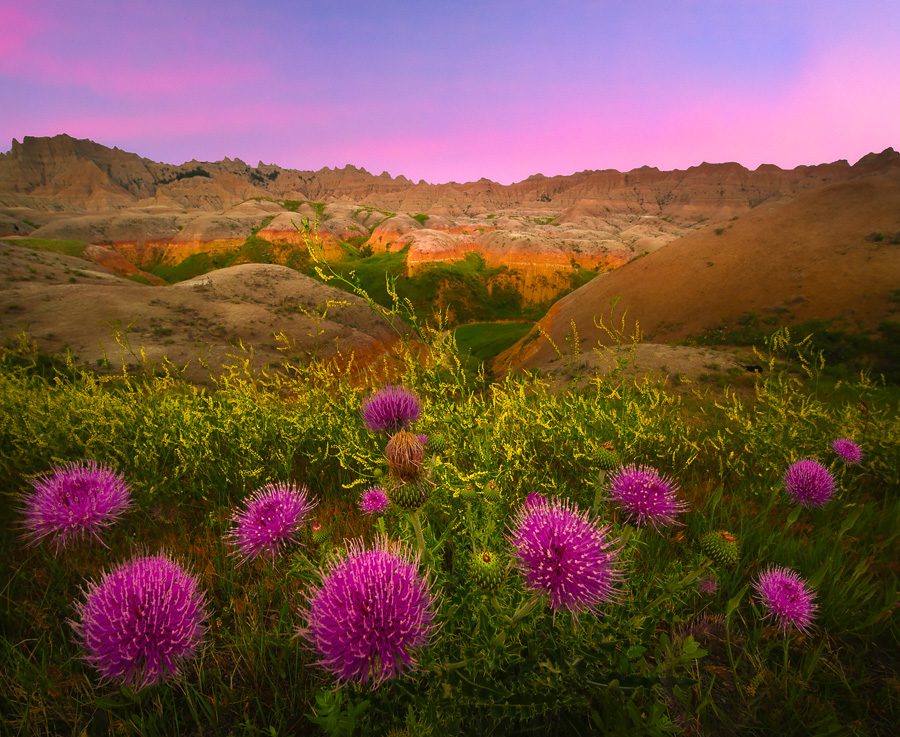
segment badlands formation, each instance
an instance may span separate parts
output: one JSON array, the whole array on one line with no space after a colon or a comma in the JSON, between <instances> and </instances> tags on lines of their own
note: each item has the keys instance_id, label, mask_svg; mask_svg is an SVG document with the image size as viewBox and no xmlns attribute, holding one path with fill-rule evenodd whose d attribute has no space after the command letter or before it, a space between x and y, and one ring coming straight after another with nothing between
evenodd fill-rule
<instances>
[{"instance_id":1,"label":"badlands formation","mask_svg":"<svg viewBox=\"0 0 900 737\"><path fill-rule=\"evenodd\" d=\"M46 348L68 345L99 360L113 349L108 337L100 344L74 338L105 323L134 324L143 339L168 330L192 309L207 317L192 319L184 356L196 345L244 336L258 348L262 334L282 324L271 316L291 314L293 336L319 355L351 346L370 353L390 341L390 331L375 318L363 318L363 305L294 271L308 255L298 224L314 222L327 260L400 252L409 276L477 254L492 271L486 289L515 289L524 305L544 310L560 297L541 324L559 342L574 321L586 347L598 341L593 319L616 300L657 340L675 340L726 322L748 311L782 311L797 319L848 314L861 327L886 316L890 281L898 285L897 246L888 242L900 229L897 184L900 156L890 148L851 164L844 161L785 170L767 164L751 171L736 163L698 165L685 170L585 171L566 176L535 175L509 186L489 181L433 184L352 167L303 172L261 162L252 167L239 159L171 165L61 134L51 138L26 138L0 157L0 256L8 273L0 299L0 323L4 336L25 328ZM530 335L500 358L500 367L537 366L549 362L549 344ZM245 299L267 314L238 315L227 306ZM307 340L316 311L329 323L315 340ZM347 300L346 320L326 305ZM889 234L886 243L865 240L873 231ZM217 326L203 333L204 320ZM186 276L211 271L191 281Z\"/></svg>"},{"instance_id":2,"label":"badlands formation","mask_svg":"<svg viewBox=\"0 0 900 737\"><path fill-rule=\"evenodd\" d=\"M239 159L166 165L88 141L61 135L51 138L26 138L0 157L0 237L18 235L33 238L75 240L104 248L87 256L128 273L147 273L155 264L175 265L194 253L235 251L254 233L279 247L285 264L292 250L304 247L294 224L303 218L318 219L319 236L329 258L340 258L342 242L377 252L407 248L407 268L413 273L433 263L459 260L471 251L481 254L487 266L508 266L507 281L521 293L526 304L545 303L567 290L576 268L602 272L620 267L635 257L651 253L681 236L747 212L764 203L783 200L810 189L851 179L882 162L865 159L853 166L845 161L786 170L764 165L752 172L737 164L703 164L678 172L645 167L623 173L607 169L552 177L536 175L507 187L485 179L468 183L428 184L351 167L302 172L260 162L254 168Z\"/></svg>"}]
</instances>

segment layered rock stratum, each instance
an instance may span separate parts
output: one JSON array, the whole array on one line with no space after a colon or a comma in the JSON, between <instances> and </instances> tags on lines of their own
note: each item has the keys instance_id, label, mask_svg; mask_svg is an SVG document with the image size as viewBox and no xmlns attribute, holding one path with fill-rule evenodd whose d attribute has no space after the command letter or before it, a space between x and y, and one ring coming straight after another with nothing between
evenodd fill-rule
<instances>
[{"instance_id":1,"label":"layered rock stratum","mask_svg":"<svg viewBox=\"0 0 900 737\"><path fill-rule=\"evenodd\" d=\"M198 253L236 253L251 235L276 245L274 259L290 264L292 251L306 248L297 226L305 219L318 224L318 235L327 258L341 259L343 244L375 253L406 248L406 266L412 272L478 252L488 267L509 267L497 285L516 288L527 305L545 303L568 290L579 269L605 273L686 235L749 212L763 204L788 200L800 193L899 165L900 156L891 150L866 157L851 166L846 160L786 170L768 164L751 171L736 163L702 164L685 170L663 171L647 166L627 172L604 170L549 177L538 174L507 186L483 179L476 182L433 184L347 166L341 169L295 170L260 162L254 167L238 159L170 165L86 140L61 135L50 138L26 137L0 156L0 237L76 240L112 250L144 274L158 264L175 265Z\"/></svg>"}]
</instances>

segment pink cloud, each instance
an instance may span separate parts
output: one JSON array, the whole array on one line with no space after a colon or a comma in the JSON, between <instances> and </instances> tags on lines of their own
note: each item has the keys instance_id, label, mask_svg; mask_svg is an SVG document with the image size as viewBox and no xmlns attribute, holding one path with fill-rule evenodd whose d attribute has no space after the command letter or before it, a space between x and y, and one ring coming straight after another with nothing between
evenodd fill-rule
<instances>
[{"instance_id":1,"label":"pink cloud","mask_svg":"<svg viewBox=\"0 0 900 737\"><path fill-rule=\"evenodd\" d=\"M0 65L17 55L22 49L26 48L30 41L44 24L41 15L34 11L30 3L19 3L15 5L5 3L0 5L0 49Z\"/></svg>"}]
</instances>

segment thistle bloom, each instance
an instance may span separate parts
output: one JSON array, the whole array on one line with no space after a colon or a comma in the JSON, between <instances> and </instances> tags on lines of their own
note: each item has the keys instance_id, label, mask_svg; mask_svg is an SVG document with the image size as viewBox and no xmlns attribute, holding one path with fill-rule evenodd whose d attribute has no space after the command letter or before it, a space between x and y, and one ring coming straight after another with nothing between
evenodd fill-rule
<instances>
[{"instance_id":1,"label":"thistle bloom","mask_svg":"<svg viewBox=\"0 0 900 737\"><path fill-rule=\"evenodd\" d=\"M508 538L515 552L518 567L528 588L546 592L550 598L550 606L556 611L565 608L576 613L586 610L595 611L603 603L613 601L618 594L614 588L622 576L617 559L620 550L614 548L615 542L607 539L608 527L599 527L596 521L568 500L555 500L535 503L526 502L516 515Z\"/></svg>"},{"instance_id":2,"label":"thistle bloom","mask_svg":"<svg viewBox=\"0 0 900 737\"><path fill-rule=\"evenodd\" d=\"M177 675L180 665L195 656L206 629L207 613L205 599L194 578L166 554L134 558L109 571L98 581L89 581L84 600L76 605L77 620L71 623L88 662L99 671L102 678L140 689L166 680Z\"/></svg>"},{"instance_id":3,"label":"thistle bloom","mask_svg":"<svg viewBox=\"0 0 900 737\"><path fill-rule=\"evenodd\" d=\"M92 461L63 464L32 481L33 492L24 501L24 529L31 545L48 538L56 551L64 547L72 540L90 535L102 542L100 533L115 522L132 504L131 491L123 476L111 469Z\"/></svg>"},{"instance_id":4,"label":"thistle bloom","mask_svg":"<svg viewBox=\"0 0 900 737\"><path fill-rule=\"evenodd\" d=\"M233 546L242 563L264 554L273 560L287 545L296 544L306 516L316 504L309 500L308 490L303 486L297 487L292 484L278 483L268 485L252 493L245 502L244 506L232 516L235 526L226 533L226 542Z\"/></svg>"},{"instance_id":5,"label":"thistle bloom","mask_svg":"<svg viewBox=\"0 0 900 737\"><path fill-rule=\"evenodd\" d=\"M525 507L532 507L547 503L548 501L546 497L542 494L538 492L530 492L525 501Z\"/></svg>"},{"instance_id":6,"label":"thistle bloom","mask_svg":"<svg viewBox=\"0 0 900 737\"><path fill-rule=\"evenodd\" d=\"M848 438L837 438L831 444L831 448L842 461L846 464L859 464L862 458L862 452L858 444Z\"/></svg>"},{"instance_id":7,"label":"thistle bloom","mask_svg":"<svg viewBox=\"0 0 900 737\"><path fill-rule=\"evenodd\" d=\"M389 505L389 500L387 495L383 488L376 486L372 486L361 493L359 501L359 508L362 513L369 515L379 514L385 511Z\"/></svg>"},{"instance_id":8,"label":"thistle bloom","mask_svg":"<svg viewBox=\"0 0 900 737\"><path fill-rule=\"evenodd\" d=\"M376 392L362 404L362 413L365 424L370 431L385 431L392 433L408 428L410 424L419 418L421 414L421 407L418 396L402 387L388 386Z\"/></svg>"},{"instance_id":9,"label":"thistle bloom","mask_svg":"<svg viewBox=\"0 0 900 737\"><path fill-rule=\"evenodd\" d=\"M754 585L758 600L766 610L766 618L770 618L785 631L791 626L804 633L808 631L816 609L814 602L815 594L807 589L807 583L796 572L784 567L772 566L760 575Z\"/></svg>"},{"instance_id":10,"label":"thistle bloom","mask_svg":"<svg viewBox=\"0 0 900 737\"><path fill-rule=\"evenodd\" d=\"M638 527L648 522L655 527L676 524L676 516L686 510L686 504L676 497L677 484L651 467L631 465L622 468L610 483L610 494L613 501L623 508L626 514Z\"/></svg>"},{"instance_id":11,"label":"thistle bloom","mask_svg":"<svg viewBox=\"0 0 900 737\"><path fill-rule=\"evenodd\" d=\"M375 687L414 668L418 651L425 646L434 628L434 601L429 580L418 573L418 557L411 558L406 549L380 538L372 549L366 549L360 541L351 542L346 553L334 559L323 577L322 584L308 595L308 607L304 613L307 623L304 633L320 657L319 664L330 672L341 682L350 681Z\"/></svg>"},{"instance_id":12,"label":"thistle bloom","mask_svg":"<svg viewBox=\"0 0 900 737\"><path fill-rule=\"evenodd\" d=\"M827 468L817 461L809 459L803 459L790 465L785 474L784 479L785 489L795 503L808 507L822 507L831 499L836 490L835 481Z\"/></svg>"}]
</instances>

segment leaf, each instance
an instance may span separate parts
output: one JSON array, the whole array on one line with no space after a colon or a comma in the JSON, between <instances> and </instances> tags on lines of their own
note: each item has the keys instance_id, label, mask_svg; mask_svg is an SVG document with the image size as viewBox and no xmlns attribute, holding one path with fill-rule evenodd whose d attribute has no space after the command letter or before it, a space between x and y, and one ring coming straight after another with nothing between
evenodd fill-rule
<instances>
[{"instance_id":1,"label":"leaf","mask_svg":"<svg viewBox=\"0 0 900 737\"><path fill-rule=\"evenodd\" d=\"M745 585L736 595L729 600L726 606L726 610L725 617L730 617L740 604L749 586Z\"/></svg>"},{"instance_id":2,"label":"leaf","mask_svg":"<svg viewBox=\"0 0 900 737\"><path fill-rule=\"evenodd\" d=\"M633 645L626 650L626 657L630 660L634 660L641 657L647 650L647 648L641 645Z\"/></svg>"}]
</instances>

